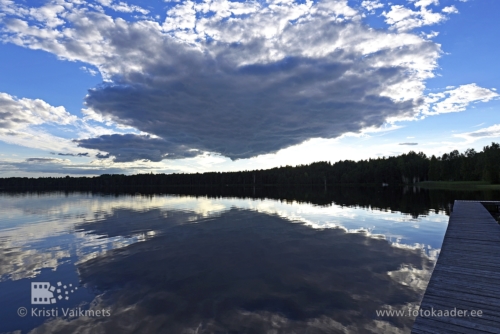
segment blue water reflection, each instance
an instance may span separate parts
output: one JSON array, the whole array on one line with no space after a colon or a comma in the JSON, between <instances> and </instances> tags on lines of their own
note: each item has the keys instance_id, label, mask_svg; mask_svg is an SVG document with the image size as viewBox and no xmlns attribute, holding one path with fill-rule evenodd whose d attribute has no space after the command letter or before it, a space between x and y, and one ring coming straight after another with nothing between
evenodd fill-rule
<instances>
[{"instance_id":1,"label":"blue water reflection","mask_svg":"<svg viewBox=\"0 0 500 334\"><path fill-rule=\"evenodd\" d=\"M0 231L0 330L45 333L71 333L85 330L91 332L120 332L213 333L217 332L258 333L273 331L277 333L372 332L408 332L413 318L378 318L374 310L413 307L420 301L441 245L448 219L444 212L431 212L417 218L397 212L334 205L324 206L303 203L233 198L216 198L164 195L130 195L114 196L78 193L68 194L53 193L41 195L17 195L1 194ZM50 305L31 305L31 282L72 284L79 289ZM56 316L40 316L31 312L33 308L60 311ZM63 310L93 311L84 315L64 316ZM25 307L29 313L23 317L18 315L19 307ZM108 310L109 316L95 316L98 310Z\"/></svg>"}]
</instances>

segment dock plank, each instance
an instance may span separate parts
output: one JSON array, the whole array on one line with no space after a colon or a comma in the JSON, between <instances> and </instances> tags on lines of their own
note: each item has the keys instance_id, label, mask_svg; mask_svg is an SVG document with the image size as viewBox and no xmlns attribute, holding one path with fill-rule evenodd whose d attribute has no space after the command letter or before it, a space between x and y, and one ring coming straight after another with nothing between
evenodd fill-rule
<instances>
[{"instance_id":1,"label":"dock plank","mask_svg":"<svg viewBox=\"0 0 500 334\"><path fill-rule=\"evenodd\" d=\"M499 202L455 201L438 260L421 303L421 310L450 310L455 308L459 310L482 310L484 314L480 317L426 317L419 315L416 319L411 333L500 333L500 287L500 226L488 211L481 203L500 205Z\"/></svg>"}]
</instances>

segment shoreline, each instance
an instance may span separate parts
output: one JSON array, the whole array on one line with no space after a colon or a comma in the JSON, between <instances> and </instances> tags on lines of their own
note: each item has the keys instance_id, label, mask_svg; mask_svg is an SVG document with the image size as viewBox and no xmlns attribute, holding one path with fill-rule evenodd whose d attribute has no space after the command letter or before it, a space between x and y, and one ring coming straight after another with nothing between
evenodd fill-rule
<instances>
[{"instance_id":1,"label":"shoreline","mask_svg":"<svg viewBox=\"0 0 500 334\"><path fill-rule=\"evenodd\" d=\"M431 189L454 190L500 190L500 184L492 184L488 182L484 181L422 181L413 185L426 189Z\"/></svg>"}]
</instances>

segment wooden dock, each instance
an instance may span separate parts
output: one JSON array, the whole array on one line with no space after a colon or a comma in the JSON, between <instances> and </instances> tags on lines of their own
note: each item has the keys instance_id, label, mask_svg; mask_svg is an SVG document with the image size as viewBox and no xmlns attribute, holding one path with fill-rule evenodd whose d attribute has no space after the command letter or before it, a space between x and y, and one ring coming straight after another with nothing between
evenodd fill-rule
<instances>
[{"instance_id":1,"label":"wooden dock","mask_svg":"<svg viewBox=\"0 0 500 334\"><path fill-rule=\"evenodd\" d=\"M421 303L420 312L429 311L435 311L450 312L454 310L482 311L482 317L458 317L418 316L412 329L413 334L427 333L500 333L500 226L488 211L482 203L492 206L499 206L500 202L489 202L455 201L438 260Z\"/></svg>"}]
</instances>

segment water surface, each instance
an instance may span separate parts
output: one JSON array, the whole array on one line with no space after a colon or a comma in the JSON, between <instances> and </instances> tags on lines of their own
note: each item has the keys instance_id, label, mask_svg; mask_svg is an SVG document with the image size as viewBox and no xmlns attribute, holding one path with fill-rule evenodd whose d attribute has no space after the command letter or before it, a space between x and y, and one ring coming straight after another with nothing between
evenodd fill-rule
<instances>
[{"instance_id":1,"label":"water surface","mask_svg":"<svg viewBox=\"0 0 500 334\"><path fill-rule=\"evenodd\" d=\"M0 330L42 333L106 332L223 333L409 333L414 319L410 317L377 317L376 310L415 308L420 301L438 255L447 225L451 199L458 195L399 189L373 193L371 205L366 190L350 190L340 193L321 193L263 196L194 196L151 193L117 194L87 193L0 193ZM47 282L55 288L52 294L56 302L52 304L32 304L32 282ZM18 314L20 307L26 308L26 317Z\"/></svg>"}]
</instances>

